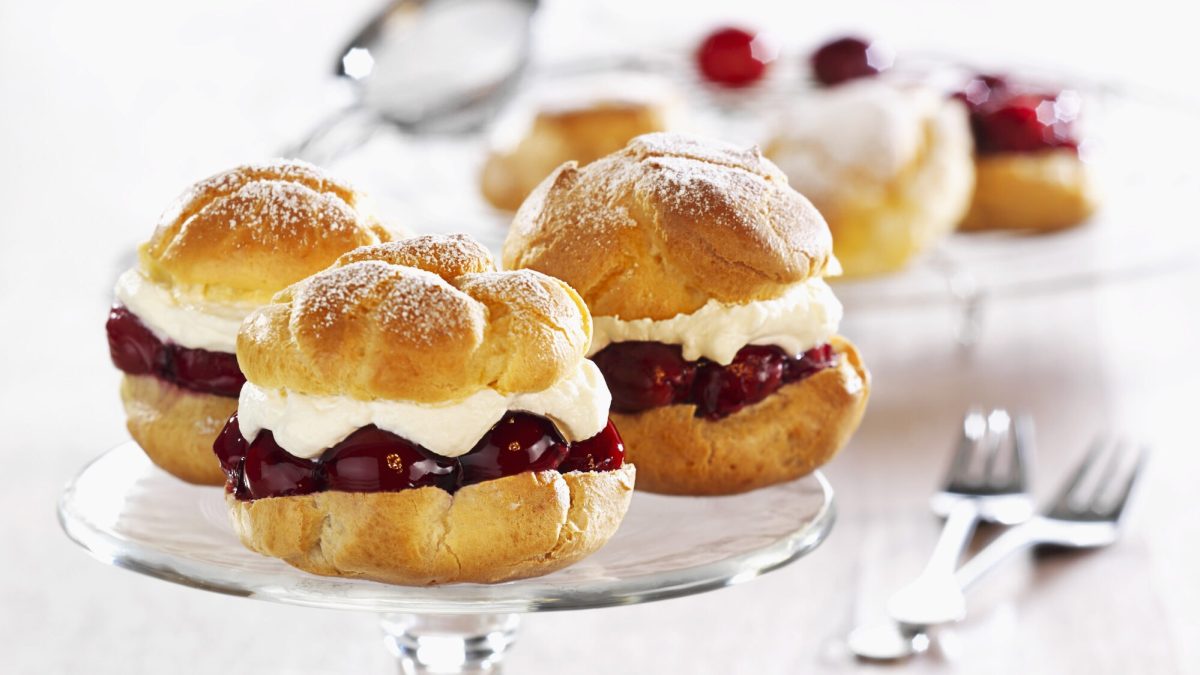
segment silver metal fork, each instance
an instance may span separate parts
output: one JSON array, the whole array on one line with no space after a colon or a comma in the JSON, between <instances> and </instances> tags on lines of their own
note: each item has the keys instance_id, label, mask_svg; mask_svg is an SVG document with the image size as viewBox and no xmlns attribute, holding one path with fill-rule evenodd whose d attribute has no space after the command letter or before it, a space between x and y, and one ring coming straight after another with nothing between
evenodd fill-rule
<instances>
[{"instance_id":1,"label":"silver metal fork","mask_svg":"<svg viewBox=\"0 0 1200 675\"><path fill-rule=\"evenodd\" d=\"M1130 442L1098 439L1061 489L1055 499L1044 513L1001 534L960 568L954 575L960 589L965 590L1014 553L1035 546L1048 545L1072 548L1096 548L1110 545L1118 539L1121 520L1131 493L1145 463L1149 451L1144 447L1134 447Z\"/></svg>"},{"instance_id":2,"label":"silver metal fork","mask_svg":"<svg viewBox=\"0 0 1200 675\"><path fill-rule=\"evenodd\" d=\"M1029 458L1032 452L1032 419L1021 415L1014 421L1004 409L995 409L985 414L980 408L973 408L964 416L959 443L940 490L931 499L932 510L947 519L933 553L919 578L894 596L888 608L911 621L922 620L927 598L934 598L939 612L962 615L966 611L961 592L954 588L954 573L963 552L980 520L1010 525L1024 521L1033 514L1033 502L1027 491ZM892 660L925 651L930 641L920 628L907 629L891 619L858 626L848 635L848 645L855 654L865 659Z\"/></svg>"},{"instance_id":3,"label":"silver metal fork","mask_svg":"<svg viewBox=\"0 0 1200 675\"><path fill-rule=\"evenodd\" d=\"M1032 444L1032 420L1025 415L1013 419L1004 409L994 409L985 416L980 410L971 410L965 417L960 442L941 489L931 499L932 510L946 518L940 537L922 573L912 582L894 594L888 602L888 613L896 621L905 626L925 626L948 620L957 620L965 614L965 601L956 581L954 573L979 521L1012 525L1026 520L1034 514L1034 503L1028 491L1028 459Z\"/></svg>"},{"instance_id":4,"label":"silver metal fork","mask_svg":"<svg viewBox=\"0 0 1200 675\"><path fill-rule=\"evenodd\" d=\"M1110 545L1118 539L1121 521L1134 486L1145 463L1148 451L1141 447L1134 452L1130 444L1101 439L1094 442L1089 452L1072 473L1044 513L1004 532L963 565L953 576L960 594L1013 554L1033 546L1048 545L1075 548L1097 548ZM930 643L926 630L946 621L936 621L924 626L909 625L902 628L895 624L877 624L857 629L850 636L849 645L856 655L869 659L900 659L925 650ZM1124 463L1132 464L1122 470Z\"/></svg>"}]
</instances>

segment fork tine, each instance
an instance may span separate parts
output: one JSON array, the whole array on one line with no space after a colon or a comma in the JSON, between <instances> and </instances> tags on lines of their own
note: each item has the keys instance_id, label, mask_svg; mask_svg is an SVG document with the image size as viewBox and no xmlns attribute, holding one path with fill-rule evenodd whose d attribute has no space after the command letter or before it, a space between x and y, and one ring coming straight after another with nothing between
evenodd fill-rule
<instances>
[{"instance_id":1,"label":"fork tine","mask_svg":"<svg viewBox=\"0 0 1200 675\"><path fill-rule=\"evenodd\" d=\"M1111 493L1111 485L1123 458L1128 451L1128 444L1122 439L1117 439L1109 443L1112 447L1104 464L1103 470L1093 486L1091 497L1087 501L1085 507L1097 515L1102 513L1102 506L1105 502L1106 496Z\"/></svg>"},{"instance_id":2,"label":"fork tine","mask_svg":"<svg viewBox=\"0 0 1200 675\"><path fill-rule=\"evenodd\" d=\"M964 416L961 436L953 459L943 483L948 485L965 480L970 467L972 457L978 444L985 434L986 422L981 409L977 407L971 407Z\"/></svg>"},{"instance_id":3,"label":"fork tine","mask_svg":"<svg viewBox=\"0 0 1200 675\"><path fill-rule=\"evenodd\" d=\"M1112 505L1103 515L1113 520L1117 520L1121 515L1147 458L1149 451L1145 446L1137 449L1137 456L1121 489Z\"/></svg>"},{"instance_id":4,"label":"fork tine","mask_svg":"<svg viewBox=\"0 0 1200 675\"><path fill-rule=\"evenodd\" d=\"M987 484L996 484L996 466L1001 453L1001 446L1011 442L1011 419L1006 410L997 408L991 411L987 417L988 431L988 444L985 450L987 454L983 476L983 481Z\"/></svg>"},{"instance_id":5,"label":"fork tine","mask_svg":"<svg viewBox=\"0 0 1200 675\"><path fill-rule=\"evenodd\" d=\"M1029 466L1034 448L1034 425L1033 418L1027 414L1020 414L1013 420L1012 456L1009 477L1009 482L1023 489L1028 485L1029 471Z\"/></svg>"},{"instance_id":6,"label":"fork tine","mask_svg":"<svg viewBox=\"0 0 1200 675\"><path fill-rule=\"evenodd\" d=\"M1053 501L1055 511L1062 509L1070 510L1070 498L1102 454L1106 444L1103 438L1099 438L1093 441L1087 454L1077 467L1072 475Z\"/></svg>"}]
</instances>

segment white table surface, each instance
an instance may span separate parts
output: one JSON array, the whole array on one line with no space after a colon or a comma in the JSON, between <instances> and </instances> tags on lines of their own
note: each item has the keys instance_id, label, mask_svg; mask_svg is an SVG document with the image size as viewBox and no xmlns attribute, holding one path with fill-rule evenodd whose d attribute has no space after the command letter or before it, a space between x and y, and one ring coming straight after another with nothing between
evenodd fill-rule
<instances>
[{"instance_id":1,"label":"white table surface","mask_svg":"<svg viewBox=\"0 0 1200 675\"><path fill-rule=\"evenodd\" d=\"M860 343L875 373L875 390L862 431L826 471L838 491L840 519L829 541L810 558L754 582L710 594L635 607L528 617L510 662L512 673L787 673L810 672L1157 673L1200 672L1200 525L1195 513L1200 459L1193 426L1197 404L1197 273L992 308L981 345L968 355L953 346L948 318L940 312L878 314L850 318L845 329ZM218 2L0 3L0 418L0 454L8 474L0 498L0 640L3 672L147 673L151 672L316 673L388 672L389 663L370 615L293 608L204 593L98 564L65 539L53 518L57 491L89 458L127 438L102 329L112 279L131 246L148 235L158 213L188 182L237 162L266 157L338 102L341 90L328 82L329 56L373 3ZM972 597L971 616L928 658L895 668L856 666L838 642L855 620L876 614L887 591L918 569L938 530L924 503L940 474L962 409L971 400L1031 411L1038 417L1040 488L1052 486L1098 429L1111 429L1151 442L1157 451L1135 505L1125 541L1102 553L1017 562L983 583ZM1071 7L1040 8L1039 2L943 3L852 3L816 17L796 8L771 23L799 42L856 24L913 44L1051 64L1168 86L1196 63L1184 57L1194 23L1167 14L1167 2L1138 3L1136 20L1114 10L1084 19ZM539 52L551 55L609 44L597 25L645 42L664 32L685 43L692 28L733 13L717 8L669 11L629 2L581 17L564 3L549 6L541 27ZM751 19L768 17L767 2L750 2L741 10ZM1129 42L1115 38L1130 20L1142 28Z\"/></svg>"}]
</instances>

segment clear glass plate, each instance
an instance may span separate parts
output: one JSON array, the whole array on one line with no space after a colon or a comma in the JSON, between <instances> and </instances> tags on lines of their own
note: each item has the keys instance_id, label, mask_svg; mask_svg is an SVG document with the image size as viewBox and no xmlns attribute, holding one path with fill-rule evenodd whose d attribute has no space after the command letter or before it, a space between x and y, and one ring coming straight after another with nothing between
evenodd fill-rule
<instances>
[{"instance_id":1,"label":"clear glass plate","mask_svg":"<svg viewBox=\"0 0 1200 675\"><path fill-rule=\"evenodd\" d=\"M405 587L358 580L311 575L244 548L231 527L221 489L187 485L155 467L131 441L113 449L91 463L67 486L59 502L59 517L66 534L102 561L172 582L216 592L307 606L389 612L476 614L581 609L638 603L702 592L748 580L793 561L815 549L825 539L834 521L833 490L819 472L792 482L736 496L704 498L670 497L637 493L616 536L596 554L575 565L544 577L493 585L460 584L435 587Z\"/></svg>"}]
</instances>

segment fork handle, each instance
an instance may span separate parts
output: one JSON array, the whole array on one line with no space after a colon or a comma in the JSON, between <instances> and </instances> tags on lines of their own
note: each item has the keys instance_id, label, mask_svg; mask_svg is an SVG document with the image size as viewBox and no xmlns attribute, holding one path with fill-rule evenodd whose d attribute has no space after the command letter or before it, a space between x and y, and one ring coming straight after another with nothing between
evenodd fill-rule
<instances>
[{"instance_id":1,"label":"fork handle","mask_svg":"<svg viewBox=\"0 0 1200 675\"><path fill-rule=\"evenodd\" d=\"M942 575L947 576L953 575L963 552L971 539L979 519L978 505L971 500L960 500L951 507L935 547L923 571L922 576Z\"/></svg>"},{"instance_id":2,"label":"fork handle","mask_svg":"<svg viewBox=\"0 0 1200 675\"><path fill-rule=\"evenodd\" d=\"M955 580L961 589L966 590L986 574L997 567L1012 555L1030 547L1039 542L1039 520L1035 518L1005 531L981 550L954 573Z\"/></svg>"}]
</instances>

